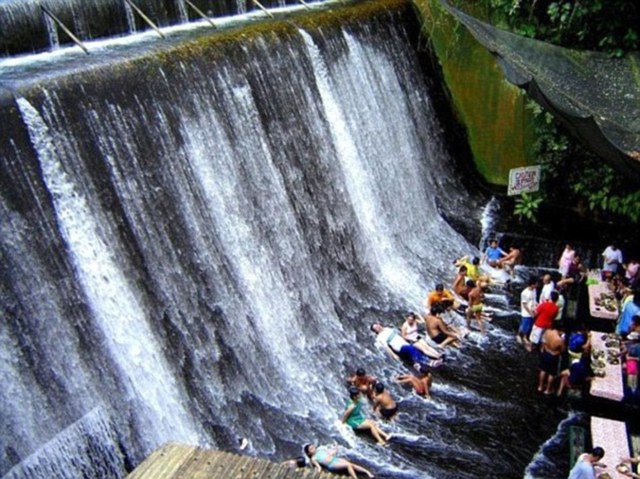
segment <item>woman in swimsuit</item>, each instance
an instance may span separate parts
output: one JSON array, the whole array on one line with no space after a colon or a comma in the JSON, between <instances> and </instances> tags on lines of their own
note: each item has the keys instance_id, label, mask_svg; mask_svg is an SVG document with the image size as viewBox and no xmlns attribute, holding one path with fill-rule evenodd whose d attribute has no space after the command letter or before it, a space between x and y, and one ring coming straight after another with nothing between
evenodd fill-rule
<instances>
[{"instance_id":1,"label":"woman in swimsuit","mask_svg":"<svg viewBox=\"0 0 640 479\"><path fill-rule=\"evenodd\" d=\"M341 458L337 457L338 447L320 446L318 447L312 444L307 444L304 448L305 453L310 459L311 464L315 467L318 472L324 467L331 472L345 471L346 470L351 478L357 479L357 472L365 473L370 478L374 477L372 473L363 467Z\"/></svg>"},{"instance_id":2,"label":"woman in swimsuit","mask_svg":"<svg viewBox=\"0 0 640 479\"><path fill-rule=\"evenodd\" d=\"M366 418L363 408L364 402L360 395L360 391L355 387L349 388L350 399L346 406L345 410L342 417L342 422L347 424L355 431L369 431L375 439L379 445L384 445L389 438L389 435L380 429L376 422Z\"/></svg>"}]
</instances>

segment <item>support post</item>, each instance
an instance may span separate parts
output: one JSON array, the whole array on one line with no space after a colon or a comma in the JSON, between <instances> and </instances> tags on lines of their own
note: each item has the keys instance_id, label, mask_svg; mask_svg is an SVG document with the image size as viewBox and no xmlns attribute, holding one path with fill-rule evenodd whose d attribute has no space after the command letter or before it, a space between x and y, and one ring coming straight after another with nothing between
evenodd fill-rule
<instances>
[{"instance_id":1,"label":"support post","mask_svg":"<svg viewBox=\"0 0 640 479\"><path fill-rule=\"evenodd\" d=\"M252 0L253 3L257 6L270 17L273 18L273 15L257 0Z\"/></svg>"},{"instance_id":2,"label":"support post","mask_svg":"<svg viewBox=\"0 0 640 479\"><path fill-rule=\"evenodd\" d=\"M73 42L81 48L87 55L91 52L87 49L84 45L63 23L62 21L58 19L56 15L47 8L44 4L40 4L42 11L48 16L71 38Z\"/></svg>"},{"instance_id":3,"label":"support post","mask_svg":"<svg viewBox=\"0 0 640 479\"><path fill-rule=\"evenodd\" d=\"M203 12L195 5L189 0L184 0L186 4L190 6L194 11L209 23L215 28L216 28L216 26L212 20Z\"/></svg>"},{"instance_id":4,"label":"support post","mask_svg":"<svg viewBox=\"0 0 640 479\"><path fill-rule=\"evenodd\" d=\"M123 0L132 7L149 26L156 31L160 37L165 38L165 36L160 30L153 22L150 18L145 15L131 0Z\"/></svg>"}]
</instances>

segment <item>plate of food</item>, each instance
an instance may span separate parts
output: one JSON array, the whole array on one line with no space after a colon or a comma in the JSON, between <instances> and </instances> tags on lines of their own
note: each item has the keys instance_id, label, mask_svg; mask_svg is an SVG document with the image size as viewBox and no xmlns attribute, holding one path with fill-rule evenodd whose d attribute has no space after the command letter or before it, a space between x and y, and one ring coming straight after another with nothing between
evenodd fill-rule
<instances>
[{"instance_id":1,"label":"plate of food","mask_svg":"<svg viewBox=\"0 0 640 479\"><path fill-rule=\"evenodd\" d=\"M621 463L616 466L616 471L621 473L623 474L627 474L632 471L629 465L625 463Z\"/></svg>"}]
</instances>

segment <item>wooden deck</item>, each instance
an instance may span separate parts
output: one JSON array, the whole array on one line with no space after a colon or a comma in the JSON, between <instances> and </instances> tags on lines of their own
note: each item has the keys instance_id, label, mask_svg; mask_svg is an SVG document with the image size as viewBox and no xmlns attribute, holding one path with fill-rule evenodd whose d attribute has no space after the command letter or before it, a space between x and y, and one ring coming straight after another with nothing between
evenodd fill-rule
<instances>
[{"instance_id":1,"label":"wooden deck","mask_svg":"<svg viewBox=\"0 0 640 479\"><path fill-rule=\"evenodd\" d=\"M252 479L334 479L338 476L325 472L318 473L312 468L292 468L263 459L179 444L168 443L155 451L127 476L130 479Z\"/></svg>"}]
</instances>

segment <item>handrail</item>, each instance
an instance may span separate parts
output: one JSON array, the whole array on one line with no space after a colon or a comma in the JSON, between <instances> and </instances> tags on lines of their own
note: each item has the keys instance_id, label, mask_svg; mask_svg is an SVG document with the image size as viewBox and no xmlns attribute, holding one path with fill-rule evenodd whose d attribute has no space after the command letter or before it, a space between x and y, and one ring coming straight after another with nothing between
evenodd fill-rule
<instances>
[{"instance_id":1,"label":"handrail","mask_svg":"<svg viewBox=\"0 0 640 479\"><path fill-rule=\"evenodd\" d=\"M160 37L165 38L165 36L160 30L153 22L150 18L146 16L142 10L133 3L132 0L123 0L132 7L141 17L144 21L158 33Z\"/></svg>"},{"instance_id":2,"label":"handrail","mask_svg":"<svg viewBox=\"0 0 640 479\"><path fill-rule=\"evenodd\" d=\"M203 12L195 5L189 0L184 0L186 4L190 6L197 13L204 19L210 23L214 28L217 28L214 22Z\"/></svg>"},{"instance_id":3,"label":"handrail","mask_svg":"<svg viewBox=\"0 0 640 479\"><path fill-rule=\"evenodd\" d=\"M257 6L270 17L273 18L273 16L269 10L264 7L258 0L252 0L253 3Z\"/></svg>"},{"instance_id":4,"label":"handrail","mask_svg":"<svg viewBox=\"0 0 640 479\"><path fill-rule=\"evenodd\" d=\"M41 3L40 6L43 12L51 18L72 40L77 45L87 54L91 53L84 45L64 24L53 12L48 9L45 5Z\"/></svg>"}]
</instances>

